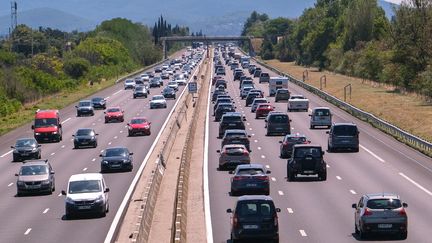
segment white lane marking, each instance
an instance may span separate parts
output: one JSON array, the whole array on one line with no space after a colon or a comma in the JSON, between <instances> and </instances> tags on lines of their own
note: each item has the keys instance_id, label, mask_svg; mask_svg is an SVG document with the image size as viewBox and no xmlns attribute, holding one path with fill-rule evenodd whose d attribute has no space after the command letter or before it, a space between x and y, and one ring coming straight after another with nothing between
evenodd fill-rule
<instances>
[{"instance_id":1,"label":"white lane marking","mask_svg":"<svg viewBox=\"0 0 432 243\"><path fill-rule=\"evenodd\" d=\"M268 169L270 169L270 166L268 165L264 166Z\"/></svg>"},{"instance_id":2,"label":"white lane marking","mask_svg":"<svg viewBox=\"0 0 432 243\"><path fill-rule=\"evenodd\" d=\"M278 194L282 196L283 195L284 195L283 191L280 191L279 189Z\"/></svg>"},{"instance_id":3,"label":"white lane marking","mask_svg":"<svg viewBox=\"0 0 432 243\"><path fill-rule=\"evenodd\" d=\"M11 150L7 152L0 156L2 158L9 154L13 152L13 150Z\"/></svg>"},{"instance_id":4,"label":"white lane marking","mask_svg":"<svg viewBox=\"0 0 432 243\"><path fill-rule=\"evenodd\" d=\"M97 123L92 123L93 126L97 125L95 124Z\"/></svg>"},{"instance_id":5,"label":"white lane marking","mask_svg":"<svg viewBox=\"0 0 432 243\"><path fill-rule=\"evenodd\" d=\"M105 238L104 243L108 243L112 242L113 237L116 230L119 224L120 219L123 214L127 204L130 200L133 191L139 179L140 178L149 158L155 147L161 135L172 115L183 95L187 89L183 89L183 90L167 117L154 141L147 153L137 172L130 185L117 211L111 224L108 232ZM213 243L213 237L211 231L210 234L207 228L207 243ZM198 69L196 69L190 79L197 73ZM205 151L205 154L208 154L208 151ZM211 225L211 218L210 220L210 227Z\"/></svg>"},{"instance_id":6,"label":"white lane marking","mask_svg":"<svg viewBox=\"0 0 432 243\"><path fill-rule=\"evenodd\" d=\"M275 182L276 180L276 178L275 177L271 177L271 180Z\"/></svg>"},{"instance_id":7,"label":"white lane marking","mask_svg":"<svg viewBox=\"0 0 432 243\"><path fill-rule=\"evenodd\" d=\"M254 140L255 143L259 142L257 141L259 140Z\"/></svg>"},{"instance_id":8,"label":"white lane marking","mask_svg":"<svg viewBox=\"0 0 432 243\"><path fill-rule=\"evenodd\" d=\"M55 155L55 152L54 152L50 154L51 156Z\"/></svg>"},{"instance_id":9,"label":"white lane marking","mask_svg":"<svg viewBox=\"0 0 432 243\"><path fill-rule=\"evenodd\" d=\"M104 99L109 99L111 97L109 96L108 96Z\"/></svg>"},{"instance_id":10,"label":"white lane marking","mask_svg":"<svg viewBox=\"0 0 432 243\"><path fill-rule=\"evenodd\" d=\"M329 168L330 168L330 165L327 164L326 167Z\"/></svg>"},{"instance_id":11,"label":"white lane marking","mask_svg":"<svg viewBox=\"0 0 432 243\"><path fill-rule=\"evenodd\" d=\"M69 141L73 141L74 139L73 138Z\"/></svg>"},{"instance_id":12,"label":"white lane marking","mask_svg":"<svg viewBox=\"0 0 432 243\"><path fill-rule=\"evenodd\" d=\"M255 134L251 134L251 136L255 136Z\"/></svg>"},{"instance_id":13,"label":"white lane marking","mask_svg":"<svg viewBox=\"0 0 432 243\"><path fill-rule=\"evenodd\" d=\"M105 150L101 150L100 153L103 153L104 151Z\"/></svg>"},{"instance_id":14,"label":"white lane marking","mask_svg":"<svg viewBox=\"0 0 432 243\"><path fill-rule=\"evenodd\" d=\"M259 147L258 146L258 150L261 150L263 148Z\"/></svg>"},{"instance_id":15,"label":"white lane marking","mask_svg":"<svg viewBox=\"0 0 432 243\"><path fill-rule=\"evenodd\" d=\"M98 119L98 121L101 121L101 119Z\"/></svg>"},{"instance_id":16,"label":"white lane marking","mask_svg":"<svg viewBox=\"0 0 432 243\"><path fill-rule=\"evenodd\" d=\"M67 122L72 119L70 118L65 119L63 122L60 123L63 124Z\"/></svg>"},{"instance_id":17,"label":"white lane marking","mask_svg":"<svg viewBox=\"0 0 432 243\"><path fill-rule=\"evenodd\" d=\"M24 235L28 235L32 229L33 228L29 228L25 231Z\"/></svg>"},{"instance_id":18,"label":"white lane marking","mask_svg":"<svg viewBox=\"0 0 432 243\"><path fill-rule=\"evenodd\" d=\"M60 193L59 192L58 197L61 197L63 195Z\"/></svg>"},{"instance_id":19,"label":"white lane marking","mask_svg":"<svg viewBox=\"0 0 432 243\"><path fill-rule=\"evenodd\" d=\"M287 208L288 213L292 214L293 212L292 208Z\"/></svg>"},{"instance_id":20,"label":"white lane marking","mask_svg":"<svg viewBox=\"0 0 432 243\"><path fill-rule=\"evenodd\" d=\"M299 230L300 233L302 237L306 237L307 235L305 231L303 230Z\"/></svg>"},{"instance_id":21,"label":"white lane marking","mask_svg":"<svg viewBox=\"0 0 432 243\"><path fill-rule=\"evenodd\" d=\"M87 168L83 168L83 171L87 171L88 168L86 167Z\"/></svg>"},{"instance_id":22,"label":"white lane marking","mask_svg":"<svg viewBox=\"0 0 432 243\"><path fill-rule=\"evenodd\" d=\"M113 142L109 142L108 145L111 145L112 143Z\"/></svg>"},{"instance_id":23,"label":"white lane marking","mask_svg":"<svg viewBox=\"0 0 432 243\"><path fill-rule=\"evenodd\" d=\"M46 208L43 212L43 214L46 214L49 210L49 208Z\"/></svg>"},{"instance_id":24,"label":"white lane marking","mask_svg":"<svg viewBox=\"0 0 432 243\"><path fill-rule=\"evenodd\" d=\"M362 145L360 143L360 147L370 154L378 160L383 163L385 163L385 160L381 158L377 155Z\"/></svg>"},{"instance_id":25,"label":"white lane marking","mask_svg":"<svg viewBox=\"0 0 432 243\"><path fill-rule=\"evenodd\" d=\"M119 136L114 136L114 139L117 139L118 137Z\"/></svg>"},{"instance_id":26,"label":"white lane marking","mask_svg":"<svg viewBox=\"0 0 432 243\"><path fill-rule=\"evenodd\" d=\"M249 128L249 130L252 130L252 128Z\"/></svg>"},{"instance_id":27,"label":"white lane marking","mask_svg":"<svg viewBox=\"0 0 432 243\"><path fill-rule=\"evenodd\" d=\"M428 190L410 178L404 174L400 172L399 175L403 177L410 182L420 189L422 190L429 195L432 196L432 192Z\"/></svg>"},{"instance_id":28,"label":"white lane marking","mask_svg":"<svg viewBox=\"0 0 432 243\"><path fill-rule=\"evenodd\" d=\"M248 127L250 124L251 123L247 123Z\"/></svg>"},{"instance_id":29,"label":"white lane marking","mask_svg":"<svg viewBox=\"0 0 432 243\"><path fill-rule=\"evenodd\" d=\"M116 92L112 95L115 95L121 92L123 90L120 90Z\"/></svg>"},{"instance_id":30,"label":"white lane marking","mask_svg":"<svg viewBox=\"0 0 432 243\"><path fill-rule=\"evenodd\" d=\"M8 187L12 186L14 183L10 183L9 185L8 183Z\"/></svg>"},{"instance_id":31,"label":"white lane marking","mask_svg":"<svg viewBox=\"0 0 432 243\"><path fill-rule=\"evenodd\" d=\"M291 127L291 130L294 130L294 127Z\"/></svg>"},{"instance_id":32,"label":"white lane marking","mask_svg":"<svg viewBox=\"0 0 432 243\"><path fill-rule=\"evenodd\" d=\"M93 158L92 161L93 162L97 159L95 158Z\"/></svg>"},{"instance_id":33,"label":"white lane marking","mask_svg":"<svg viewBox=\"0 0 432 243\"><path fill-rule=\"evenodd\" d=\"M261 155L261 158L264 159L266 158L265 155Z\"/></svg>"},{"instance_id":34,"label":"white lane marking","mask_svg":"<svg viewBox=\"0 0 432 243\"><path fill-rule=\"evenodd\" d=\"M336 176L336 177L338 180L342 180L342 178L340 176Z\"/></svg>"},{"instance_id":35,"label":"white lane marking","mask_svg":"<svg viewBox=\"0 0 432 243\"><path fill-rule=\"evenodd\" d=\"M120 132L121 133L123 133L122 129Z\"/></svg>"},{"instance_id":36,"label":"white lane marking","mask_svg":"<svg viewBox=\"0 0 432 243\"><path fill-rule=\"evenodd\" d=\"M358 194L353 190L350 190L350 193L354 195Z\"/></svg>"},{"instance_id":37,"label":"white lane marking","mask_svg":"<svg viewBox=\"0 0 432 243\"><path fill-rule=\"evenodd\" d=\"M243 109L242 112L243 113L245 113Z\"/></svg>"},{"instance_id":38,"label":"white lane marking","mask_svg":"<svg viewBox=\"0 0 432 243\"><path fill-rule=\"evenodd\" d=\"M65 145L62 145L61 148L65 148Z\"/></svg>"}]
</instances>

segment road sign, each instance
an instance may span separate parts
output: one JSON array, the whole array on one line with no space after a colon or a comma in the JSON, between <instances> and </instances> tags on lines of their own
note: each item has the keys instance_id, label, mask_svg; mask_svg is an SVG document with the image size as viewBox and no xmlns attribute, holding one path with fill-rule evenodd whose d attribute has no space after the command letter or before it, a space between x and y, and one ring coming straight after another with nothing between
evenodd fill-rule
<instances>
[{"instance_id":1,"label":"road sign","mask_svg":"<svg viewBox=\"0 0 432 243\"><path fill-rule=\"evenodd\" d=\"M189 93L197 93L197 82L189 82L188 87Z\"/></svg>"}]
</instances>

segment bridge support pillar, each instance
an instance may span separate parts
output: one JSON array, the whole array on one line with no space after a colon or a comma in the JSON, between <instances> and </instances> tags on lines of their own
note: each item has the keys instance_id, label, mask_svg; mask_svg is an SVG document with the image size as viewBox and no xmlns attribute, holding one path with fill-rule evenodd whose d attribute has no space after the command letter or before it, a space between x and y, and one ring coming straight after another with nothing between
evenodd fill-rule
<instances>
[{"instance_id":1,"label":"bridge support pillar","mask_svg":"<svg viewBox=\"0 0 432 243\"><path fill-rule=\"evenodd\" d=\"M255 51L254 51L251 39L249 39L248 43L249 41L249 56L254 57L255 55Z\"/></svg>"},{"instance_id":2,"label":"bridge support pillar","mask_svg":"<svg viewBox=\"0 0 432 243\"><path fill-rule=\"evenodd\" d=\"M167 45L166 40L163 40L162 44L163 48L163 58L166 59L167 59Z\"/></svg>"}]
</instances>

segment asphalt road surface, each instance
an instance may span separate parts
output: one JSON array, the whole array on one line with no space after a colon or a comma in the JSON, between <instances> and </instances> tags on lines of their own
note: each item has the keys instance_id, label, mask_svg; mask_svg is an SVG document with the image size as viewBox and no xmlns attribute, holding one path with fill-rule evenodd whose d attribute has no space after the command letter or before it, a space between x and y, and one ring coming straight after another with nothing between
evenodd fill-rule
<instances>
[{"instance_id":1,"label":"asphalt road surface","mask_svg":"<svg viewBox=\"0 0 432 243\"><path fill-rule=\"evenodd\" d=\"M279 222L280 242L355 242L359 240L354 232L354 211L351 207L351 203L357 203L362 194L380 192L393 192L399 194L404 202L408 202L408 237L406 242L432 242L429 232L432 221L432 159L400 143L376 129L306 91L290 83L289 88L291 94L302 94L310 100L310 108L321 106L331 107L334 122L353 122L358 125L360 132L360 151L356 153L347 152L333 153L326 152L324 158L328 165L327 181L322 182L309 178L303 178L294 182L286 182L286 159L279 158L279 142L283 136L265 136L264 119L257 120L254 115L239 96L238 81L233 81L232 71L226 66L227 74L224 79L228 81L228 91L235 101L238 111L243 113L247 119L245 123L248 134L251 135L251 163L264 163L271 171L270 195L276 204L282 211L278 214ZM229 195L231 175L226 171L217 171L219 154L215 151L221 148L221 139L217 139L218 124L210 114L208 114L209 123L208 144L208 170L209 194L213 239L215 243L229 242L230 234L230 214L225 213L227 208L233 208L237 199ZM327 147L327 129L309 129L309 112L290 112L292 132L304 134L315 144L320 144L325 151ZM274 97L266 97L278 111L287 111L287 102L274 103ZM254 78L255 85L265 92L266 96L269 94L267 83L258 84L258 79ZM396 240L388 237L378 237L369 241ZM272 77L277 75L264 68ZM210 112L213 107L210 103Z\"/></svg>"}]
</instances>

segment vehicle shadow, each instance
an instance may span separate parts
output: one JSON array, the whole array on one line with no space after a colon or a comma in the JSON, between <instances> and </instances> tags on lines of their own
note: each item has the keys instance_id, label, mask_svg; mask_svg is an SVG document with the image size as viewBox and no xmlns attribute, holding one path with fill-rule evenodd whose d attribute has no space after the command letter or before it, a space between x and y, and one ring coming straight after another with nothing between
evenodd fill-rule
<instances>
[{"instance_id":1,"label":"vehicle shadow","mask_svg":"<svg viewBox=\"0 0 432 243\"><path fill-rule=\"evenodd\" d=\"M62 221L67 221L84 220L91 220L101 218L103 218L104 217L96 214L88 214L76 215L73 217L66 217L65 213L61 218Z\"/></svg>"},{"instance_id":2,"label":"vehicle shadow","mask_svg":"<svg viewBox=\"0 0 432 243\"><path fill-rule=\"evenodd\" d=\"M293 180L292 181L288 181L288 178L286 177L283 178L288 182L292 182L290 183L297 182L323 182L318 178L320 177L314 176L300 176L302 177L297 177Z\"/></svg>"},{"instance_id":3,"label":"vehicle shadow","mask_svg":"<svg viewBox=\"0 0 432 243\"><path fill-rule=\"evenodd\" d=\"M354 232L351 234L354 239L358 241L402 241L405 239L402 239L396 235L384 235L374 234L370 235L364 239L360 239L359 235Z\"/></svg>"}]
</instances>

